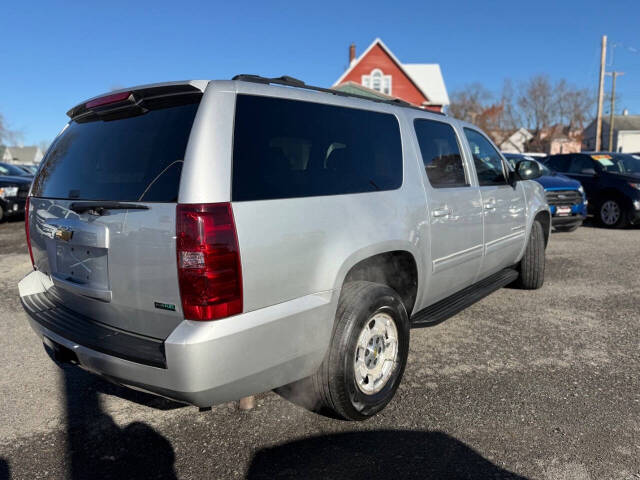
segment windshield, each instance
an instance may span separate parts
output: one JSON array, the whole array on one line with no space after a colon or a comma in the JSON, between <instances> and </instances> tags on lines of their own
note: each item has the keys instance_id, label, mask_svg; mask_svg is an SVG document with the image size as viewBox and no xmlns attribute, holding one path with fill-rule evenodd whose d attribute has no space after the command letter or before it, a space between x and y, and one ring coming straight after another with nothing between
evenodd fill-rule
<instances>
[{"instance_id":1,"label":"windshield","mask_svg":"<svg viewBox=\"0 0 640 480\"><path fill-rule=\"evenodd\" d=\"M141 115L124 117L113 120L71 121L49 150L39 173L34 181L33 195L38 197L68 199L126 201L176 202L184 155L193 122L199 103L189 103L150 110Z\"/></svg>"},{"instance_id":2,"label":"windshield","mask_svg":"<svg viewBox=\"0 0 640 480\"><path fill-rule=\"evenodd\" d=\"M0 163L0 175L15 176L25 176L29 174L17 166L9 164L4 163Z\"/></svg>"},{"instance_id":3,"label":"windshield","mask_svg":"<svg viewBox=\"0 0 640 480\"><path fill-rule=\"evenodd\" d=\"M640 156L636 155L622 154L609 154L605 155L593 155L592 157L597 161L604 171L619 174L640 174Z\"/></svg>"}]
</instances>

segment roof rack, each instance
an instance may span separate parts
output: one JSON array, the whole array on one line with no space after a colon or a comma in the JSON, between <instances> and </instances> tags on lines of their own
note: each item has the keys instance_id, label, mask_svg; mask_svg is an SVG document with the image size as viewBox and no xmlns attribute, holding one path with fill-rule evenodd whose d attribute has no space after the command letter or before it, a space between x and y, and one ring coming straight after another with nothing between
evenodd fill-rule
<instances>
[{"instance_id":1,"label":"roof rack","mask_svg":"<svg viewBox=\"0 0 640 480\"><path fill-rule=\"evenodd\" d=\"M442 112L438 112L424 109L400 99L380 99L352 93L320 87L308 85L303 81L287 75L278 77L270 78L252 74L240 74L233 77L232 80L236 81L241 81L264 84L272 84L300 88L332 94L338 96L356 98L386 104L407 108L415 109L423 112L427 112L441 115L446 115Z\"/></svg>"}]
</instances>

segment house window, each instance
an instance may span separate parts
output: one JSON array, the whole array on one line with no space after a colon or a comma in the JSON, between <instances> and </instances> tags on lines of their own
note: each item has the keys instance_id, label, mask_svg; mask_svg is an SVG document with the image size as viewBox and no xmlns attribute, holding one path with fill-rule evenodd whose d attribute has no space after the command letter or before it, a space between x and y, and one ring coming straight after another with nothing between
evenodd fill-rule
<instances>
[{"instance_id":1,"label":"house window","mask_svg":"<svg viewBox=\"0 0 640 480\"><path fill-rule=\"evenodd\" d=\"M380 92L391 96L391 75L384 75L380 69L375 69L371 71L370 75L362 75L362 85L366 87Z\"/></svg>"}]
</instances>

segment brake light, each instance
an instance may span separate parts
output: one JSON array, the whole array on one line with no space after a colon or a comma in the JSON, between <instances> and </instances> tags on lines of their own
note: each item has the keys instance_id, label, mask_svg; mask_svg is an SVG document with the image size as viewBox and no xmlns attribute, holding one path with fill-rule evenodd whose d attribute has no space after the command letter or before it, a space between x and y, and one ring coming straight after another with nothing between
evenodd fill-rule
<instances>
[{"instance_id":1,"label":"brake light","mask_svg":"<svg viewBox=\"0 0 640 480\"><path fill-rule=\"evenodd\" d=\"M183 312L186 319L195 320L214 320L241 313L243 306L241 262L231 203L217 203L215 204L178 204L177 209L176 241L177 249L178 275Z\"/></svg>"},{"instance_id":2,"label":"brake light","mask_svg":"<svg viewBox=\"0 0 640 480\"><path fill-rule=\"evenodd\" d=\"M85 108L88 109L95 107L101 106L122 101L128 99L132 92L119 92L121 93L110 94L90 101L85 104Z\"/></svg>"},{"instance_id":3,"label":"brake light","mask_svg":"<svg viewBox=\"0 0 640 480\"><path fill-rule=\"evenodd\" d=\"M33 255L32 250L30 238L29 220L30 202L30 197L27 197L25 205L25 225L26 239L29 253L32 265L35 270L35 264Z\"/></svg>"}]
</instances>

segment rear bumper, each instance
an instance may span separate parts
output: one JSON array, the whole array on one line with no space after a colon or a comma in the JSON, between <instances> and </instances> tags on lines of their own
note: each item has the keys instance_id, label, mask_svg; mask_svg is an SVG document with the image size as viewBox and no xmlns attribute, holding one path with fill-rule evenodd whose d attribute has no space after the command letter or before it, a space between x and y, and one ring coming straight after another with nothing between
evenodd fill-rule
<instances>
[{"instance_id":1,"label":"rear bumper","mask_svg":"<svg viewBox=\"0 0 640 480\"><path fill-rule=\"evenodd\" d=\"M41 338L45 337L73 353L81 367L121 384L201 407L209 406L278 387L309 375L319 368L329 343L335 310L331 291L310 295L225 319L211 322L182 321L163 343L166 368L140 363L87 346L77 337L71 339L61 334L62 330L53 328L26 306L30 296L38 294L38 275L43 275L36 270L20 281L19 289L31 326Z\"/></svg>"}]
</instances>

